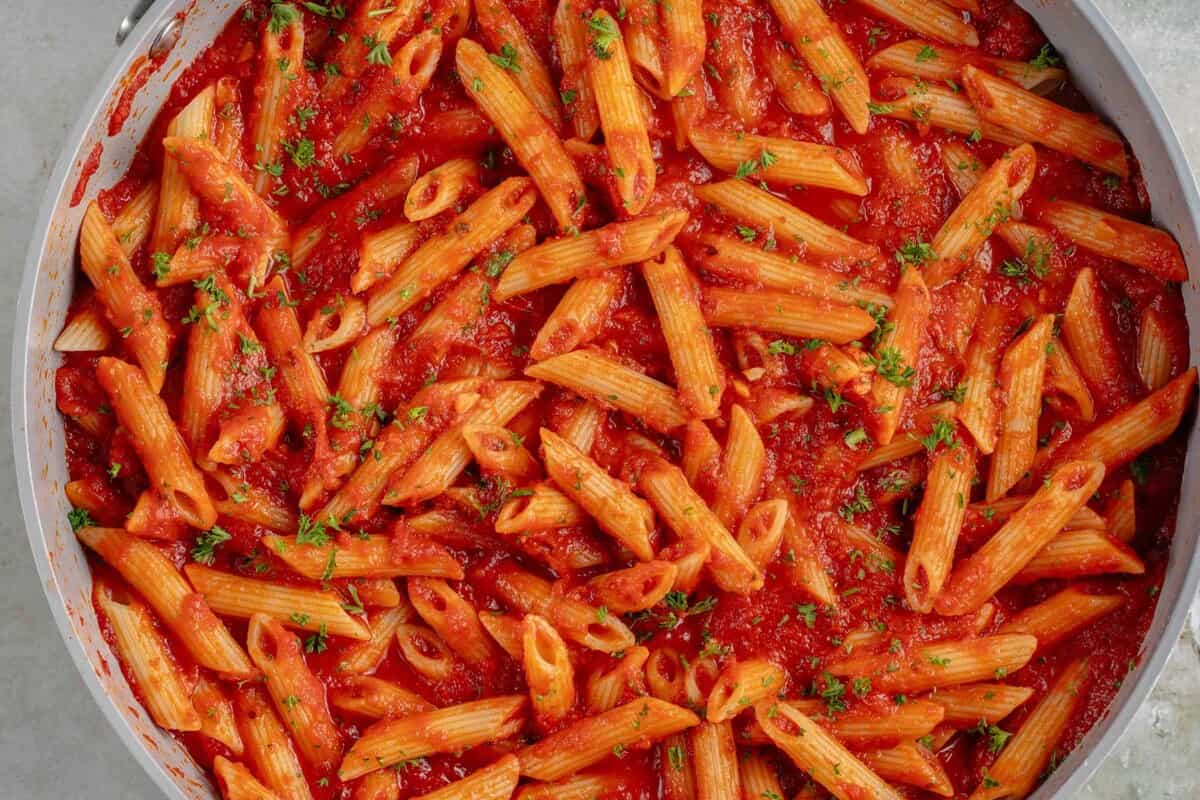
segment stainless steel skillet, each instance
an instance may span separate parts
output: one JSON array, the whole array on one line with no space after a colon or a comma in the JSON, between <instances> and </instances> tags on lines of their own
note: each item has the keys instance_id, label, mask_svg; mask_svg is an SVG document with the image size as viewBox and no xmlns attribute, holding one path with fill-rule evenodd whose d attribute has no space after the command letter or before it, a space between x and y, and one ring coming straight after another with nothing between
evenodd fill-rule
<instances>
[{"instance_id":1,"label":"stainless steel skillet","mask_svg":"<svg viewBox=\"0 0 1200 800\"><path fill-rule=\"evenodd\" d=\"M18 307L11 376L13 438L22 508L40 578L64 641L92 694L134 757L171 799L216 799L215 790L177 742L155 726L132 694L100 634L90 600L91 576L67 520L63 429L55 408L54 371L58 364L51 345L63 323L76 274L73 267L79 221L88 200L120 178L180 70L212 40L240 4L233 0L140 0L141 18L122 28L128 36L82 111L46 189L25 265ZM1098 111L1112 119L1128 138L1140 160L1158 223L1176 236L1194 270L1200 263L1200 196L1180 146L1158 102L1124 46L1090 0L1021 0L1068 62L1074 79ZM1176 534L1159 606L1146 639L1140 665L1125 682L1109 712L1034 796L1038 800L1072 797L1110 751L1154 685L1179 634L1200 580L1197 540L1200 535L1200 504L1193 489L1200 488L1200 468L1194 455L1188 460ZM167 52L163 64L136 95L129 120L116 136L107 136L108 118L132 68L154 48ZM1193 364L1200 349L1200 288L1190 282L1183 288L1192 334ZM76 206L71 203L87 161L98 143L104 147L97 166ZM1196 427L1190 433L1191 452L1200 452Z\"/></svg>"}]
</instances>

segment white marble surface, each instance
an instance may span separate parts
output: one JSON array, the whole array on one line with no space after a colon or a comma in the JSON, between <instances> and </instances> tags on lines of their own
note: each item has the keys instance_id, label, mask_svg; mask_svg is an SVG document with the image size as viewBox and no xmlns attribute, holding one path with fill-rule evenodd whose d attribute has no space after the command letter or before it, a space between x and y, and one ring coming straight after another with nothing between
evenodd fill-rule
<instances>
[{"instance_id":1,"label":"white marble surface","mask_svg":"<svg viewBox=\"0 0 1200 800\"><path fill-rule=\"evenodd\" d=\"M0 797L40 799L85 798L92 800L149 800L160 795L113 735L84 688L55 630L29 555L13 478L8 420L0 428L0 506L8 510L0 519L0 618L6 621L0 636ZM0 27L0 72L5 86L0 111L0 172L6 184L0 194L0 237L8 256L3 278L9 290L0 294L0 351L6 365L11 346L14 295L38 198L67 132L92 84L112 56L112 32L132 0L0 0L6 23ZM1140 710L1124 739L1080 796L1094 800L1183 800L1200 796L1200 606L1194 604L1193 616L1150 702ZM1193 164L1200 164L1200 94L1194 77L1200 62L1200 0L1096 0L1127 43L1159 94Z\"/></svg>"}]
</instances>

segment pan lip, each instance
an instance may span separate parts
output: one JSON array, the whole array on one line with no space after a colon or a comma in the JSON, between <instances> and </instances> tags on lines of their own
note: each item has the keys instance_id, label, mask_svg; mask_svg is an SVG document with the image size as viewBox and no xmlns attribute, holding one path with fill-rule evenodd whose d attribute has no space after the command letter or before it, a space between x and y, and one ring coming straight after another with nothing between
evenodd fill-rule
<instances>
[{"instance_id":1,"label":"pan lip","mask_svg":"<svg viewBox=\"0 0 1200 800\"><path fill-rule=\"evenodd\" d=\"M165 795L173 800L190 800L161 756L153 753L96 674L84 644L79 638L50 560L50 526L44 523L35 498L45 482L33 475L31 400L37 381L32 373L30 346L38 318L33 302L57 209L84 153L88 132L96 125L116 87L139 53L143 54L166 19L191 7L194 0L171 0L151 9L117 52L82 107L84 111L69 132L41 200L23 270L15 319L10 375L11 431L21 513L41 585L62 640L95 702L135 760ZM1158 681L1181 632L1200 581L1200 546L1193 545L1180 579L1168 607L1159 606L1146 633L1138 667L1104 713L1058 769L1031 797L1035 800L1070 797L1089 780L1122 736ZM1122 40L1092 0L1018 0L1040 23L1047 14L1075 12L1084 25L1077 35L1082 41L1099 40L1118 66L1112 79L1127 81L1140 103L1123 111L1146 114L1152 134L1151 148L1156 159L1166 155L1167 189L1176 195L1158 201L1184 207L1176 215L1200 239L1200 193L1181 143L1158 98ZM1176 535L1186 522L1200 519L1200 504L1185 489L1195 483L1193 454L1200 446L1200 420L1191 429L1175 525ZM1166 577L1170 579L1179 541L1174 537ZM1200 317L1190 321L1200 328ZM1189 354L1194 364L1198 353Z\"/></svg>"}]
</instances>

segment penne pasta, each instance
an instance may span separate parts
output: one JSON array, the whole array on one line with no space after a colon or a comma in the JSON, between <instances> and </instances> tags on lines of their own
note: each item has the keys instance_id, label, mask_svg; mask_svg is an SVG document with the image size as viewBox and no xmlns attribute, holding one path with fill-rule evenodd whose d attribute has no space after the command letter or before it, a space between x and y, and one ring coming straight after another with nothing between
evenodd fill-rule
<instances>
[{"instance_id":1,"label":"penne pasta","mask_svg":"<svg viewBox=\"0 0 1200 800\"><path fill-rule=\"evenodd\" d=\"M1027 664L1037 647L1037 639L1019 633L922 646L912 653L896 657L889 654L854 656L828 665L828 671L835 676L870 676L874 688L882 691L906 693L957 686L1012 673Z\"/></svg>"},{"instance_id":2,"label":"penne pasta","mask_svg":"<svg viewBox=\"0 0 1200 800\"><path fill-rule=\"evenodd\" d=\"M761 136L745 133L733 133L707 128L693 128L689 134L689 141L706 160L718 169L732 173L745 169L746 163L755 168L755 175L768 183L789 186L796 184L824 187L858 196L867 194L868 188L865 176L856 158L849 150L785 138Z\"/></svg>"},{"instance_id":3,"label":"penne pasta","mask_svg":"<svg viewBox=\"0 0 1200 800\"><path fill-rule=\"evenodd\" d=\"M936 605L937 612L946 615L958 615L974 611L1025 567L1062 529L1066 523L1087 501L1100 485L1105 473L1103 462L1093 461L1067 461L1052 472L1030 501L1014 514L1002 528L978 550L956 567Z\"/></svg>"},{"instance_id":4,"label":"penne pasta","mask_svg":"<svg viewBox=\"0 0 1200 800\"><path fill-rule=\"evenodd\" d=\"M1134 222L1089 206L1064 200L1054 200L1040 209L1038 219L1054 228L1068 239L1088 251L1132 265L1166 281L1185 281L1188 277L1188 269L1178 244L1166 231Z\"/></svg>"},{"instance_id":5,"label":"penne pasta","mask_svg":"<svg viewBox=\"0 0 1200 800\"><path fill-rule=\"evenodd\" d=\"M876 442L885 446L891 443L895 434L915 372L914 368L932 308L931 297L919 270L908 268L901 276L895 295L895 304L890 313L891 327L880 337L874 358L876 373L872 386L871 398L876 416Z\"/></svg>"},{"instance_id":6,"label":"penne pasta","mask_svg":"<svg viewBox=\"0 0 1200 800\"><path fill-rule=\"evenodd\" d=\"M441 788L419 796L416 800L509 800L515 790L519 776L519 761L512 753L501 757L490 765L479 769L468 776L455 781Z\"/></svg>"},{"instance_id":7,"label":"penne pasta","mask_svg":"<svg viewBox=\"0 0 1200 800\"><path fill-rule=\"evenodd\" d=\"M585 718L568 726L517 752L522 775L543 781L553 781L579 771L611 755L618 746L624 748L641 741L653 741L697 725L700 721L690 711L654 698L640 698L594 716Z\"/></svg>"},{"instance_id":8,"label":"penne pasta","mask_svg":"<svg viewBox=\"0 0 1200 800\"><path fill-rule=\"evenodd\" d=\"M971 47L979 47L980 40L974 26L963 20L963 15L953 7L938 0L858 0L868 9L915 32L944 42Z\"/></svg>"},{"instance_id":9,"label":"penne pasta","mask_svg":"<svg viewBox=\"0 0 1200 800\"><path fill-rule=\"evenodd\" d=\"M552 127L524 95L505 69L492 62L483 48L469 39L463 39L457 44L456 65L460 80L469 95L492 123L527 171L550 208L560 229L566 229L578 224L578 214L586 197L581 179Z\"/></svg>"},{"instance_id":10,"label":"penne pasta","mask_svg":"<svg viewBox=\"0 0 1200 800\"><path fill-rule=\"evenodd\" d=\"M705 287L702 297L702 310L709 325L715 327L743 327L801 338L820 339L840 344L856 340L871 332L876 325L868 312L856 307L840 305L800 295L768 291L747 291L717 287Z\"/></svg>"},{"instance_id":11,"label":"penne pasta","mask_svg":"<svg viewBox=\"0 0 1200 800\"><path fill-rule=\"evenodd\" d=\"M1125 599L1119 595L1104 595L1090 594L1075 586L1070 586L1038 604L1026 608L1006 622L998 629L998 633L1026 633L1037 637L1039 649L1047 649L1123 605Z\"/></svg>"},{"instance_id":12,"label":"penne pasta","mask_svg":"<svg viewBox=\"0 0 1200 800\"><path fill-rule=\"evenodd\" d=\"M877 51L868 59L867 66L901 75L913 76L935 81L958 80L964 67L970 64L977 65L1030 91L1043 95L1060 84L1067 78L1067 71L1059 67L988 56L977 50L963 50L917 39L911 39Z\"/></svg>"},{"instance_id":13,"label":"penne pasta","mask_svg":"<svg viewBox=\"0 0 1200 800\"><path fill-rule=\"evenodd\" d=\"M592 277L586 277L575 280L542 326L530 349L530 356L537 361L569 352L592 342L601 332L612 308L624 291L627 282L625 269L616 268Z\"/></svg>"},{"instance_id":14,"label":"penne pasta","mask_svg":"<svg viewBox=\"0 0 1200 800\"><path fill-rule=\"evenodd\" d=\"M962 68L962 87L982 119L1014 133L1029 142L1036 142L1122 177L1129 176L1129 167L1123 140L1118 133L1092 116L1069 110L1003 79L991 75L968 64Z\"/></svg>"},{"instance_id":15,"label":"penne pasta","mask_svg":"<svg viewBox=\"0 0 1200 800\"><path fill-rule=\"evenodd\" d=\"M606 270L655 258L671 243L688 218L687 211L678 210L624 222L615 222L605 227L544 242L518 255L510 264L501 277L493 296L498 301L503 301L547 286L601 273Z\"/></svg>"},{"instance_id":16,"label":"penne pasta","mask_svg":"<svg viewBox=\"0 0 1200 800\"><path fill-rule=\"evenodd\" d=\"M1037 447L1038 421L1040 415L1048 350L1055 318L1048 314L1038 318L1025 333L1008 348L1001 362L998 382L1000 390L1007 399L1000 420L1000 432L990 464L986 495L986 501L991 502L1003 496L1025 476L1035 459Z\"/></svg>"}]
</instances>

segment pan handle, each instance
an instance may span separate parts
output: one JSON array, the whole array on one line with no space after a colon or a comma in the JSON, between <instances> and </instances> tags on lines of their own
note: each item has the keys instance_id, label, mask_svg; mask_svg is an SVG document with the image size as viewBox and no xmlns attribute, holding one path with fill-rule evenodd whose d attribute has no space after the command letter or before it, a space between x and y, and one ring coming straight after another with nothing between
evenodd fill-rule
<instances>
[{"instance_id":1,"label":"pan handle","mask_svg":"<svg viewBox=\"0 0 1200 800\"><path fill-rule=\"evenodd\" d=\"M127 37L153 4L154 0L138 0L134 6L121 22L115 36L115 41L118 46L124 43Z\"/></svg>"}]
</instances>

